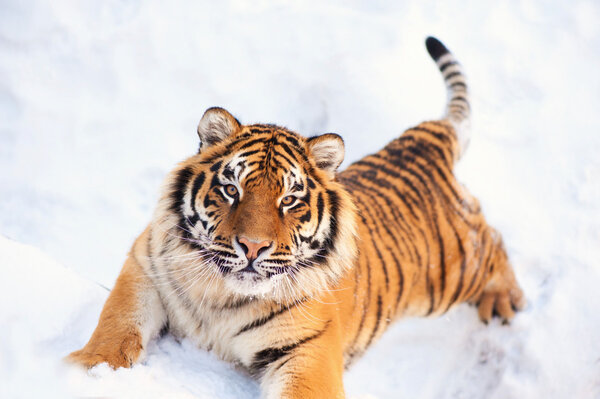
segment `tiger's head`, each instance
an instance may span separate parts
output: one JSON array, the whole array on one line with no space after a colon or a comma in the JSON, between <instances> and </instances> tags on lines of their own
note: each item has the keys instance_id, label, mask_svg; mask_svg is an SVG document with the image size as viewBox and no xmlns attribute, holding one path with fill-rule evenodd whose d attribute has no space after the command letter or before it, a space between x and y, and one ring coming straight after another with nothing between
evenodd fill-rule
<instances>
[{"instance_id":1,"label":"tiger's head","mask_svg":"<svg viewBox=\"0 0 600 399\"><path fill-rule=\"evenodd\" d=\"M172 232L164 238L169 240L169 248L177 247L179 252L196 254L202 266L195 272L221 280L224 295L263 296L277 300L290 299L314 295L321 290L334 285L353 263L356 253L356 211L350 196L335 179L336 170L344 158L344 143L339 135L329 134L307 138L279 126L258 124L243 126L226 109L210 108L205 112L198 126L200 145L198 154L181 163L169 176L163 195L159 223L162 230ZM199 284L206 280L198 278Z\"/></svg>"}]
</instances>

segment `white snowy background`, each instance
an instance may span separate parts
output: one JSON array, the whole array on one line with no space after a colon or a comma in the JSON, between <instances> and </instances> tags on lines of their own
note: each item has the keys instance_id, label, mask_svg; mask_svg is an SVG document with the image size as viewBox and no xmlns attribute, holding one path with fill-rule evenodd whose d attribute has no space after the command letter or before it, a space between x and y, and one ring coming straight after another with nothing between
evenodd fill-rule
<instances>
[{"instance_id":1,"label":"white snowy background","mask_svg":"<svg viewBox=\"0 0 600 399\"><path fill-rule=\"evenodd\" d=\"M146 360L132 369L113 371L103 365L88 372L63 366L60 358L85 344L96 324L99 312L131 243L149 221L162 178L175 163L194 153L197 147L196 125L205 108L222 105L244 122L275 122L307 135L334 131L346 138L346 164L378 149L413 124L440 116L446 99L440 75L424 49L424 37L434 34L448 45L465 67L472 91L473 129L470 148L456 170L460 179L479 198L489 221L501 231L529 304L510 326L480 324L473 308L462 304L438 319L406 319L397 323L344 375L347 395L356 398L600 398L600 3L591 0L553 1L317 1L313 2L225 1L55 0L51 1L0 0L0 398L76 397L163 398L259 398L258 385L241 371L184 341L180 343L168 336L150 345Z\"/></svg>"}]
</instances>

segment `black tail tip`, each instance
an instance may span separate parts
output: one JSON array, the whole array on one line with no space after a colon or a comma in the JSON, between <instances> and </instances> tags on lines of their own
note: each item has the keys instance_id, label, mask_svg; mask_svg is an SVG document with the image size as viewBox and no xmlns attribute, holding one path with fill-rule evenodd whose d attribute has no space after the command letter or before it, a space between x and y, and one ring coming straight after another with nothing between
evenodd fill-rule
<instances>
[{"instance_id":1,"label":"black tail tip","mask_svg":"<svg viewBox=\"0 0 600 399\"><path fill-rule=\"evenodd\" d=\"M428 37L426 40L426 47L431 57L437 62L441 57L450 51L437 39L433 37Z\"/></svg>"}]
</instances>

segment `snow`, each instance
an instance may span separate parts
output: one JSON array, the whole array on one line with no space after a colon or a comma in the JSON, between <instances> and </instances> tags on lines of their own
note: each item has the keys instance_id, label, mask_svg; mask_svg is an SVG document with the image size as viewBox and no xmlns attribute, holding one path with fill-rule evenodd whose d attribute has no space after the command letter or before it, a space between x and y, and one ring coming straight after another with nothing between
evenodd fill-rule
<instances>
[{"instance_id":1,"label":"snow","mask_svg":"<svg viewBox=\"0 0 600 399\"><path fill-rule=\"evenodd\" d=\"M470 147L456 170L460 179L480 200L489 222L501 231L529 304L510 326L480 324L473 308L463 304L437 319L407 319L395 324L345 375L346 394L353 398L600 398L600 263L600 73L600 5L592 0L479 2L383 1L310 2L234 1L209 2L109 1L0 1L0 325L0 397L258 398L258 385L242 371L170 335L150 345L146 359L132 369L113 371L104 365L87 372L65 366L59 359L85 343L95 326L101 308L131 243L149 221L163 176L176 163L197 149L196 125L205 108L216 105L227 108L243 122L275 122L307 135L333 131L346 138L346 164L380 148L408 126L440 115L445 99L442 81L424 48L423 39L432 33L446 43L464 65L472 89L473 133Z\"/></svg>"}]
</instances>

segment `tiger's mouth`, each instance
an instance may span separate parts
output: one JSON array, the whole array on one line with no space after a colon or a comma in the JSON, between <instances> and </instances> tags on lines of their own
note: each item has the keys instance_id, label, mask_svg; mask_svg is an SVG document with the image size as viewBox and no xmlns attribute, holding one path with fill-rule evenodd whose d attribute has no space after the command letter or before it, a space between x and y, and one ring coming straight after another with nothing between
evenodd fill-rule
<instances>
[{"instance_id":1,"label":"tiger's mouth","mask_svg":"<svg viewBox=\"0 0 600 399\"><path fill-rule=\"evenodd\" d=\"M272 263L275 261L267 259L261 259L245 260L240 262L241 264L228 270L223 276L228 287L230 289L238 294L252 296L274 294L281 282L291 271L289 264L292 262L284 262L278 261L278 264Z\"/></svg>"},{"instance_id":2,"label":"tiger's mouth","mask_svg":"<svg viewBox=\"0 0 600 399\"><path fill-rule=\"evenodd\" d=\"M255 260L248 261L245 265L236 270L232 270L232 274L236 275L241 279L251 279L258 282L261 278L270 279L293 272L292 261L286 261L265 259L261 261Z\"/></svg>"},{"instance_id":3,"label":"tiger's mouth","mask_svg":"<svg viewBox=\"0 0 600 399\"><path fill-rule=\"evenodd\" d=\"M258 270L254 267L254 260L251 260L250 262L249 260L247 266L242 269L237 272L239 273L245 273L256 274L260 274Z\"/></svg>"},{"instance_id":4,"label":"tiger's mouth","mask_svg":"<svg viewBox=\"0 0 600 399\"><path fill-rule=\"evenodd\" d=\"M227 251L222 244L208 249L212 255L210 262L216 269L230 291L239 295L250 296L280 296L277 292L287 289L291 292L290 280L294 280L296 257L292 254L279 252L272 257L271 251L267 252L257 253L258 256L248 256L243 246L238 245L236 241L231 247L227 246Z\"/></svg>"}]
</instances>

